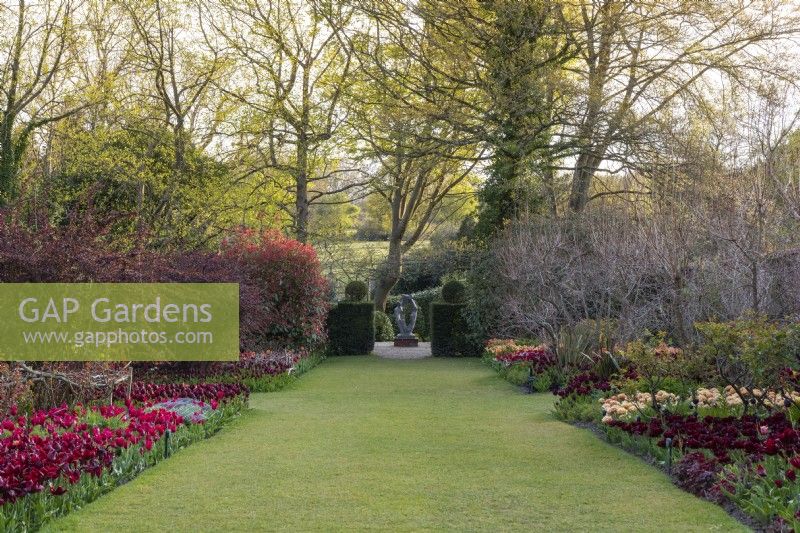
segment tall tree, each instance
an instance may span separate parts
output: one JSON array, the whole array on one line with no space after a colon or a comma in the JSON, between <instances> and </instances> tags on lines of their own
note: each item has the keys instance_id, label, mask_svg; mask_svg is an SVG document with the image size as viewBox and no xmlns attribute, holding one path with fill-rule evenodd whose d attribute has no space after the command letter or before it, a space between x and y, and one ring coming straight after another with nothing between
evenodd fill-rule
<instances>
[{"instance_id":1,"label":"tall tree","mask_svg":"<svg viewBox=\"0 0 800 533\"><path fill-rule=\"evenodd\" d=\"M433 33L416 42L415 55L402 53L411 45L402 39L412 36L407 27L399 26L384 27L381 20L373 17L374 25L353 39L351 44L362 68L362 80L358 87L358 104L350 123L359 140L362 161L372 175L370 186L373 193L383 200L390 213L389 247L386 259L378 274L374 298L377 308L383 309L389 294L400 278L403 256L427 234L435 220L445 212L456 212L469 198L459 194L459 185L464 184L482 157L471 134L457 129L447 117L463 113L465 94L434 90L445 82L444 76L420 62L418 58L427 53L441 53L428 48ZM445 68L448 58L439 54L438 65Z\"/></svg>"},{"instance_id":2,"label":"tall tree","mask_svg":"<svg viewBox=\"0 0 800 533\"><path fill-rule=\"evenodd\" d=\"M748 71L769 71L781 68L771 55L775 53L773 46L798 33L798 14L780 8L771 0L704 2L675 2L663 0L644 3L633 0L589 0L569 3L569 13L573 14L572 39L580 45L580 61L571 67L580 85L580 97L576 104L577 114L568 122L575 147L569 206L572 211L580 213L593 198L618 192L612 184L594 184L604 161L627 162L627 150L658 115L684 98L702 97L702 93L717 86L719 78L738 78Z\"/></svg>"},{"instance_id":3,"label":"tall tree","mask_svg":"<svg viewBox=\"0 0 800 533\"><path fill-rule=\"evenodd\" d=\"M557 201L554 189L553 167L558 151L553 138L561 117L557 102L566 92L565 64L573 59L576 49L566 37L562 7L559 2L541 2L537 0L495 0L485 3L484 38L477 53L485 65L484 88L488 96L487 122L489 126L487 138L493 153L488 179L482 191L483 206L478 228L489 235L525 210L546 203L549 213L557 213Z\"/></svg>"},{"instance_id":4,"label":"tall tree","mask_svg":"<svg viewBox=\"0 0 800 533\"><path fill-rule=\"evenodd\" d=\"M198 117L203 110L214 83L226 74L226 58L217 50L206 45L193 30L196 26L197 14L190 4L171 2L165 5L159 0L128 0L126 5L135 33L132 49L134 59L149 83L144 88L148 97L154 100L163 111L163 122L172 129L174 138L174 168L177 175L182 178L187 171L185 156L188 145L194 141L192 134L200 127Z\"/></svg>"},{"instance_id":5,"label":"tall tree","mask_svg":"<svg viewBox=\"0 0 800 533\"><path fill-rule=\"evenodd\" d=\"M208 44L197 30L200 15L190 2L175 2L163 3L159 0L126 0L125 6L134 31L131 43L131 58L137 77L132 88L140 92L152 109L160 111L160 122L172 131L172 172L155 210L149 210L169 224L180 222L172 219L180 212L179 199L175 192L192 184L191 176L198 171L190 167L189 153L212 142L225 100L215 89L215 83L231 72L224 53Z\"/></svg>"},{"instance_id":6,"label":"tall tree","mask_svg":"<svg viewBox=\"0 0 800 533\"><path fill-rule=\"evenodd\" d=\"M417 99L407 101L411 106L431 108L438 99L449 99L460 105L447 107L447 115L434 112L435 118L448 121L457 135L452 142L479 143L486 148L481 158L488 164L488 179L483 189L480 227L487 236L531 203L545 204L548 211L556 213L557 205L554 183L554 167L566 147L558 135L563 120L562 116L569 103L569 76L566 67L575 55L576 49L567 30L562 3L533 0L496 0L453 2L438 0L384 2L375 0L353 0L368 17L385 28L384 33L395 38L398 50L418 63L420 74L406 80L389 66L380 72L383 76L397 78L402 88Z\"/></svg>"},{"instance_id":7,"label":"tall tree","mask_svg":"<svg viewBox=\"0 0 800 533\"><path fill-rule=\"evenodd\" d=\"M336 34L350 23L351 12L340 4L315 0L308 2L296 0L219 0L207 9L207 23L219 34L238 59L239 77L226 82L224 90L244 105L242 118L236 127L236 136L242 148L259 155L257 171L267 169L269 174L281 181L283 176L290 176L290 193L294 200L290 213L296 238L302 242L308 241L310 205L325 197L359 187L360 181L344 178L358 176L358 171L342 161L336 137L348 112L344 96L353 74L353 64L350 50L342 45Z\"/></svg>"},{"instance_id":8,"label":"tall tree","mask_svg":"<svg viewBox=\"0 0 800 533\"><path fill-rule=\"evenodd\" d=\"M41 127L61 120L88 106L90 101L81 80L73 75L79 57L79 41L75 24L75 4L69 0L46 0L30 5L24 0L0 6L0 25L9 30L0 35L0 61L3 65L0 71L0 204L9 201L18 193L21 165L32 136ZM82 93L83 99L75 98Z\"/></svg>"}]
</instances>

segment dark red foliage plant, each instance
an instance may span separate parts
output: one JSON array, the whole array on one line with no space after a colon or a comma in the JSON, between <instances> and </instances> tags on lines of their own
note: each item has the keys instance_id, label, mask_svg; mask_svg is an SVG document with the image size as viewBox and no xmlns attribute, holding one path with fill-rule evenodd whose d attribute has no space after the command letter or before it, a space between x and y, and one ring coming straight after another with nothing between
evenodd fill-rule
<instances>
[{"instance_id":1,"label":"dark red foliage plant","mask_svg":"<svg viewBox=\"0 0 800 533\"><path fill-rule=\"evenodd\" d=\"M276 231L255 232L247 229L236 230L224 239L219 250L163 250L147 247L144 235L122 236L113 234L115 217L96 217L90 207L72 214L63 224L53 225L45 215L21 215L14 209L0 210L0 282L191 282L200 283L223 282L238 283L240 288L240 343L243 351L258 351L266 348L312 346L325 340L324 325L327 312L327 280L322 276L320 264L313 248L288 238Z\"/></svg>"},{"instance_id":2,"label":"dark red foliage plant","mask_svg":"<svg viewBox=\"0 0 800 533\"><path fill-rule=\"evenodd\" d=\"M282 344L293 346L312 346L325 341L325 321L329 307L328 300L328 282L321 273L321 268L314 247L286 237L276 230L266 230L260 233L247 229L241 229L223 242L222 255L248 281L248 289L260 303L258 320L263 326L256 332L243 332L242 344L251 351L274 347L274 340L280 340Z\"/></svg>"},{"instance_id":3,"label":"dark red foliage plant","mask_svg":"<svg viewBox=\"0 0 800 533\"><path fill-rule=\"evenodd\" d=\"M609 391L611 388L610 382L606 379L599 376L593 372L583 372L572 377L569 381L566 386L557 391L557 395L563 398L572 395L584 396L592 394L595 391Z\"/></svg>"},{"instance_id":4,"label":"dark red foliage plant","mask_svg":"<svg viewBox=\"0 0 800 533\"><path fill-rule=\"evenodd\" d=\"M556 365L556 360L554 356L548 349L539 347L537 348L519 350L511 353L501 354L495 357L496 361L509 365L519 363L524 363L532 367L535 374L539 374L544 372Z\"/></svg>"},{"instance_id":5,"label":"dark red foliage plant","mask_svg":"<svg viewBox=\"0 0 800 533\"><path fill-rule=\"evenodd\" d=\"M180 383L156 384L136 381L132 384L128 392L128 385L122 384L117 387L115 394L146 405L154 403L182 398L189 398L209 403L223 401L238 397L249 398L249 391L246 386L238 383L206 383L192 384Z\"/></svg>"},{"instance_id":6,"label":"dark red foliage plant","mask_svg":"<svg viewBox=\"0 0 800 533\"><path fill-rule=\"evenodd\" d=\"M68 486L77 484L84 475L100 477L112 467L112 463L122 450L138 445L141 454L151 450L167 431L175 433L183 423L194 423L169 409L149 407L159 402L181 398L189 398L209 404L212 410L217 410L222 404L239 399L246 401L250 391L240 384L221 384L217 383L192 385L180 384L157 385L136 382L127 396L127 386L120 386L117 391L119 396L126 396L125 406L111 404L87 407L78 406L73 408L64 405L34 412L28 417L22 415L13 407L6 416L0 415L0 507L14 502L28 495L48 490L55 496L64 495ZM98 422L99 416L105 422Z\"/></svg>"},{"instance_id":7,"label":"dark red foliage plant","mask_svg":"<svg viewBox=\"0 0 800 533\"><path fill-rule=\"evenodd\" d=\"M741 451L750 456L783 454L788 457L800 453L800 430L793 428L785 412L777 412L769 416L759 419L752 415L745 415L741 417L702 417L671 414L660 419L655 417L647 421L612 421L609 425L620 429L634 435L659 438L658 445L664 447L668 437L681 450L709 450L721 464L731 461L730 452Z\"/></svg>"},{"instance_id":8,"label":"dark red foliage plant","mask_svg":"<svg viewBox=\"0 0 800 533\"><path fill-rule=\"evenodd\" d=\"M233 362L209 362L202 364L181 361L169 362L144 362L134 363L135 374L139 380L154 383L173 383L191 380L215 381L221 378L242 380L250 378L256 379L268 376L274 376L288 372L308 353L304 351L277 350L266 352L244 352L240 354L240 360Z\"/></svg>"},{"instance_id":9,"label":"dark red foliage plant","mask_svg":"<svg viewBox=\"0 0 800 533\"><path fill-rule=\"evenodd\" d=\"M721 500L721 493L718 488L719 474L723 468L715 458L710 458L701 452L693 452L683 456L675 465L673 472L676 484L685 490L695 495L715 501Z\"/></svg>"}]
</instances>

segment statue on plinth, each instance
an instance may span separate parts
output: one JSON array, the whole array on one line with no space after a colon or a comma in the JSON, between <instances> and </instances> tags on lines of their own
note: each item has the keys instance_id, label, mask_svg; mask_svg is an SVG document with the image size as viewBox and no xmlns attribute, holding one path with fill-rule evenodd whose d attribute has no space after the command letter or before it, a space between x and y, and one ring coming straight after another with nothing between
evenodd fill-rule
<instances>
[{"instance_id":1,"label":"statue on plinth","mask_svg":"<svg viewBox=\"0 0 800 533\"><path fill-rule=\"evenodd\" d=\"M413 332L416 322L418 310L418 306L410 294L403 294L400 300L394 309L394 314L398 332L394 341L394 345L398 347L414 347L418 346L418 338ZM406 317L407 307L410 311L409 321L406 321Z\"/></svg>"}]
</instances>

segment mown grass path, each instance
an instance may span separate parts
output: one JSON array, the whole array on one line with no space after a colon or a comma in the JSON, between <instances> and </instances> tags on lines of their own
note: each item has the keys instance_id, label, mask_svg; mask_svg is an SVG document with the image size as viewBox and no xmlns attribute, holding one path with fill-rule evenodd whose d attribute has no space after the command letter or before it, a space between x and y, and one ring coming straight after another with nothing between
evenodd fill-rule
<instances>
[{"instance_id":1,"label":"mown grass path","mask_svg":"<svg viewBox=\"0 0 800 533\"><path fill-rule=\"evenodd\" d=\"M250 412L213 438L194 445L149 470L130 483L52 525L52 530L113 531L393 530L541 530L678 531L733 530L742 528L719 508L674 488L662 473L592 435L551 418L552 395L525 396L474 360L387 360L371 357L329 359L287 391L252 396Z\"/></svg>"}]
</instances>

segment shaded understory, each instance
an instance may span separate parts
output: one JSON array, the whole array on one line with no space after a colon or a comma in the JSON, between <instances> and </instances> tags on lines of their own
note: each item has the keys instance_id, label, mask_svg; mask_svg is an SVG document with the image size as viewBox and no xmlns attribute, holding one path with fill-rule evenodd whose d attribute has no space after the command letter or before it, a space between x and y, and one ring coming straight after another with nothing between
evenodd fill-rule
<instances>
[{"instance_id":1,"label":"shaded understory","mask_svg":"<svg viewBox=\"0 0 800 533\"><path fill-rule=\"evenodd\" d=\"M479 530L726 530L742 528L719 508L676 489L663 474L628 454L597 439L593 434L557 421L549 415L554 398L549 395L525 396L475 360L386 360L373 357L331 358L284 392L252 396L252 410L215 437L192 446L92 504L53 524L50 529L92 531L305 530L378 529L403 530L438 529Z\"/></svg>"}]
</instances>

